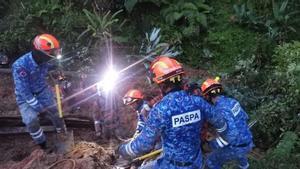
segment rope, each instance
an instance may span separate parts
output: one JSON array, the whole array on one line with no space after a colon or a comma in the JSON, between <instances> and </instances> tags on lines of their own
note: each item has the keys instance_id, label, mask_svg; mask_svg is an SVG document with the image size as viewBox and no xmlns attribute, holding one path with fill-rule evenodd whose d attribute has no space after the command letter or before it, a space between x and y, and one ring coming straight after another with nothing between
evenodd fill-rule
<instances>
[{"instance_id":1,"label":"rope","mask_svg":"<svg viewBox=\"0 0 300 169\"><path fill-rule=\"evenodd\" d=\"M68 161L72 162L72 168L70 169L75 169L76 164L74 159L65 159L57 161L47 168L47 169L51 169L52 168L58 164L64 162L64 161Z\"/></svg>"}]
</instances>

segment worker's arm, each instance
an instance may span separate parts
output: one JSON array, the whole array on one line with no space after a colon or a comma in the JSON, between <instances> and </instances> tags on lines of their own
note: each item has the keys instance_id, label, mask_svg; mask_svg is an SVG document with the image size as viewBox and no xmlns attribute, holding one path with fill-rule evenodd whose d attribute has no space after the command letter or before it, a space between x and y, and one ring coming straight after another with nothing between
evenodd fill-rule
<instances>
[{"instance_id":1,"label":"worker's arm","mask_svg":"<svg viewBox=\"0 0 300 169\"><path fill-rule=\"evenodd\" d=\"M224 109L215 109L215 116L220 116L212 120L214 120L219 118L223 119L221 120L214 121L214 123L213 125L217 132L217 136L212 140L210 141L210 145L214 148L222 148L232 143L238 136L238 130L235 124L234 125L234 121L231 116L227 117L226 114L232 113L230 112L224 112L228 110Z\"/></svg>"},{"instance_id":2,"label":"worker's arm","mask_svg":"<svg viewBox=\"0 0 300 169\"><path fill-rule=\"evenodd\" d=\"M32 93L30 89L29 80L29 73L25 68L16 66L18 67L13 67L13 76L16 90L17 94L21 96L32 108L38 112L40 112L42 111L42 107L36 98Z\"/></svg>"},{"instance_id":3,"label":"worker's arm","mask_svg":"<svg viewBox=\"0 0 300 169\"><path fill-rule=\"evenodd\" d=\"M162 123L161 118L162 120L161 113L156 108L152 108L149 114L149 117L144 128L140 134L135 138L127 143L120 146L119 150L119 154L125 158L130 159L147 153L153 150L156 141L160 134Z\"/></svg>"},{"instance_id":4,"label":"worker's arm","mask_svg":"<svg viewBox=\"0 0 300 169\"><path fill-rule=\"evenodd\" d=\"M144 114L138 113L137 112L137 117L138 121L137 119L137 125L135 135L140 134L143 129L145 125L145 120L143 119L145 119L143 115Z\"/></svg>"}]
</instances>

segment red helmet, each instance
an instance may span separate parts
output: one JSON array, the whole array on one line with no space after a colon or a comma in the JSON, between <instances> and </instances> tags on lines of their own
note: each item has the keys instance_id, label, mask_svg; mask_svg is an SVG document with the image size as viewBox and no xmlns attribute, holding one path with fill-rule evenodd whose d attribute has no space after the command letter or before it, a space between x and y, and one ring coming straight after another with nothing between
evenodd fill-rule
<instances>
[{"instance_id":1,"label":"red helmet","mask_svg":"<svg viewBox=\"0 0 300 169\"><path fill-rule=\"evenodd\" d=\"M203 95L208 95L206 94L212 93L216 94L221 92L222 88L222 86L219 81L219 77L214 78L216 79L208 79L203 83L201 87L201 92L202 90Z\"/></svg>"},{"instance_id":2,"label":"red helmet","mask_svg":"<svg viewBox=\"0 0 300 169\"><path fill-rule=\"evenodd\" d=\"M152 62L150 66L151 80L158 84L159 84L169 79L172 80L172 78L176 77L179 75L180 75L184 74L184 71L180 63L178 62L174 59L164 56L160 56Z\"/></svg>"},{"instance_id":3,"label":"red helmet","mask_svg":"<svg viewBox=\"0 0 300 169\"><path fill-rule=\"evenodd\" d=\"M61 54L61 50L59 42L53 35L47 34L40 34L42 35L38 35L34 38L33 45L35 49L41 51L51 57L56 57Z\"/></svg>"},{"instance_id":4,"label":"red helmet","mask_svg":"<svg viewBox=\"0 0 300 169\"><path fill-rule=\"evenodd\" d=\"M130 105L135 102L139 100L144 98L144 97L141 91L136 89L132 89L128 91L123 98L123 101L125 105Z\"/></svg>"}]
</instances>

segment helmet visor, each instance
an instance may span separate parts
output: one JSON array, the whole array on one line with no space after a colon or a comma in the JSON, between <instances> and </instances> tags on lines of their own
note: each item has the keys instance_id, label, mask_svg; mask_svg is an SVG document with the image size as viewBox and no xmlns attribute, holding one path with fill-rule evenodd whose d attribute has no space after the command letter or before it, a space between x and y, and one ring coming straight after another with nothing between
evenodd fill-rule
<instances>
[{"instance_id":1,"label":"helmet visor","mask_svg":"<svg viewBox=\"0 0 300 169\"><path fill-rule=\"evenodd\" d=\"M129 105L135 102L136 100L137 102L137 99L129 97L125 97L123 98L123 102L125 105Z\"/></svg>"}]
</instances>

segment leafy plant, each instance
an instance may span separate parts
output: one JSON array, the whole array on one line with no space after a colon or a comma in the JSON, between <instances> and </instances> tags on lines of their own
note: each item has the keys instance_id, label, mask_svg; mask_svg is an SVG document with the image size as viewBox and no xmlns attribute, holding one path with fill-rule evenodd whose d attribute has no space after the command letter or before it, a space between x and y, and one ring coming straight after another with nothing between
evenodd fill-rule
<instances>
[{"instance_id":1,"label":"leafy plant","mask_svg":"<svg viewBox=\"0 0 300 169\"><path fill-rule=\"evenodd\" d=\"M276 2L274 0L272 1L273 9L272 7L273 14L272 18L268 19L265 24L268 29L268 33L267 34L271 39L275 39L276 40L280 43L286 41L288 33L291 31L296 33L296 29L293 27L293 23L298 20L292 17L294 17L300 11L288 11L288 6L289 0L284 0L280 5Z\"/></svg>"},{"instance_id":2,"label":"leafy plant","mask_svg":"<svg viewBox=\"0 0 300 169\"><path fill-rule=\"evenodd\" d=\"M93 37L97 39L110 38L112 37L111 32L111 27L117 25L115 24L119 22L119 20L117 17L118 14L122 12L122 10L120 10L111 15L111 12L109 11L102 15L96 12L93 13L87 10L88 9L83 9L83 11L88 21L87 27L85 31L82 32L78 38L79 39L88 33ZM121 28L125 22L124 20L118 27L118 29L122 29Z\"/></svg>"},{"instance_id":3,"label":"leafy plant","mask_svg":"<svg viewBox=\"0 0 300 169\"><path fill-rule=\"evenodd\" d=\"M255 14L251 6L251 4L249 1L246 3L240 4L236 4L233 6L235 13L235 17L236 17L234 21L236 21L240 24L252 25L257 26L260 24L261 24L259 18Z\"/></svg>"},{"instance_id":4,"label":"leafy plant","mask_svg":"<svg viewBox=\"0 0 300 169\"><path fill-rule=\"evenodd\" d=\"M145 34L145 38L142 43L139 53L139 55L135 56L130 55L127 57L134 57L139 60L142 61L146 69L148 69L150 65L151 62L158 56L162 56L175 57L182 53L180 46L177 44L172 44L165 42L161 42L161 39L160 28L152 28L154 29L150 32L152 33L147 33Z\"/></svg>"},{"instance_id":5,"label":"leafy plant","mask_svg":"<svg viewBox=\"0 0 300 169\"><path fill-rule=\"evenodd\" d=\"M235 19L239 24L246 25L252 27L261 32L266 32L266 35L271 39L279 43L283 43L283 42L287 41L289 33L297 33L296 27L295 27L299 20L297 18L299 11L290 6L297 3L289 4L290 0L285 0L280 4L274 0L266 2L265 6L266 5L270 5L272 10L270 11L272 14L267 13L262 11L263 15L258 17L256 14L252 3L258 3L254 2L248 0L247 3L237 4L233 6L235 13Z\"/></svg>"},{"instance_id":6,"label":"leafy plant","mask_svg":"<svg viewBox=\"0 0 300 169\"><path fill-rule=\"evenodd\" d=\"M264 158L259 160L253 160L252 163L252 167L255 168L281 168L296 169L300 167L300 164L298 163L300 155L299 157L299 151L296 151L297 147L299 144L299 137L295 132L291 131L287 131L283 133L281 138L275 149L270 149L266 154Z\"/></svg>"}]
</instances>

